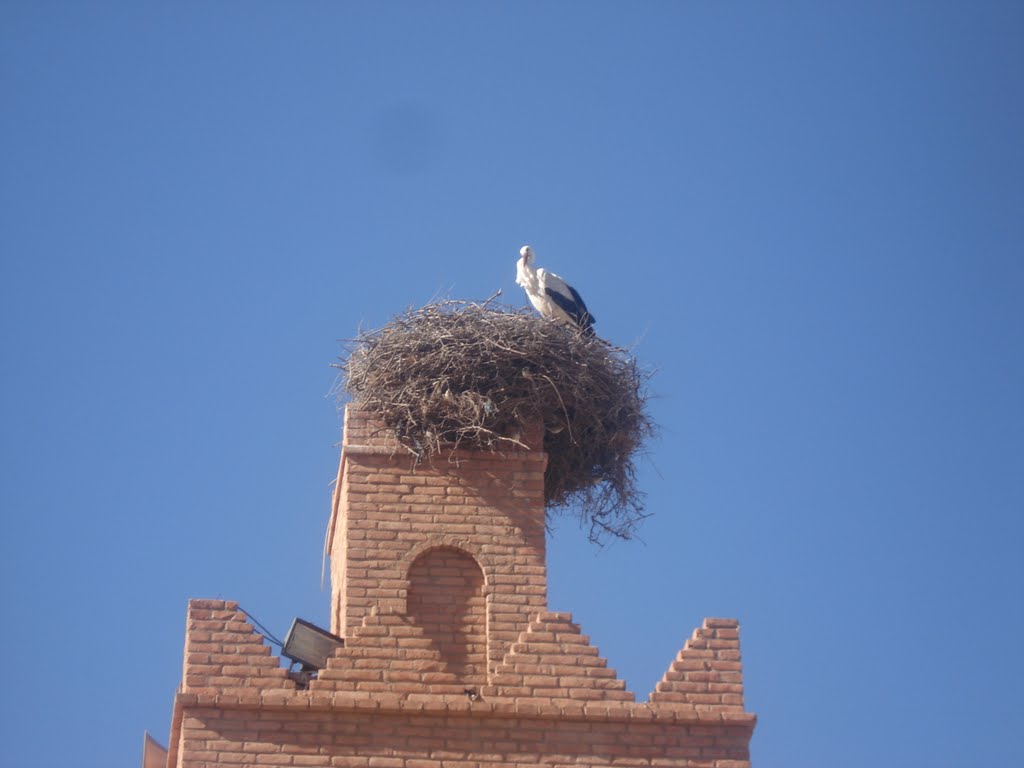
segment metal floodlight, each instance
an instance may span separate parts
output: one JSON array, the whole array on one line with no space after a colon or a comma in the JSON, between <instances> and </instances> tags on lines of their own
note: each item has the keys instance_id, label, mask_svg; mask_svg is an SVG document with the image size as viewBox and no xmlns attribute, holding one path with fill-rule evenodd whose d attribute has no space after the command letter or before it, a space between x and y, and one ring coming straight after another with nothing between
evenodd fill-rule
<instances>
[{"instance_id":1,"label":"metal floodlight","mask_svg":"<svg viewBox=\"0 0 1024 768\"><path fill-rule=\"evenodd\" d=\"M282 647L282 654L294 662L300 663L305 671L319 670L325 667L328 659L336 648L343 647L344 643L343 639L304 620L295 618Z\"/></svg>"}]
</instances>

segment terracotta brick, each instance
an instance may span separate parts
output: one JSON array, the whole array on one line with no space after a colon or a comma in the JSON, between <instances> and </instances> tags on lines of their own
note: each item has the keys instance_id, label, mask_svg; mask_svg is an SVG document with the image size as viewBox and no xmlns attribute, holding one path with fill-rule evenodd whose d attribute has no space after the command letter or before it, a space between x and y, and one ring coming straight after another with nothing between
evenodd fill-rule
<instances>
[{"instance_id":1,"label":"terracotta brick","mask_svg":"<svg viewBox=\"0 0 1024 768\"><path fill-rule=\"evenodd\" d=\"M744 711L738 621L712 617L694 631L646 703L639 703L568 613L548 611L543 496L544 453L535 449L495 453L462 451L415 466L383 427L357 409L348 410L328 542L331 559L331 626L346 641L306 690L299 690L233 601L191 600L187 617L183 683L175 704L168 766L313 766L356 768L441 768L553 766L655 766L749 768L749 742L756 718ZM541 445L539 427L527 444Z\"/></svg>"}]
</instances>

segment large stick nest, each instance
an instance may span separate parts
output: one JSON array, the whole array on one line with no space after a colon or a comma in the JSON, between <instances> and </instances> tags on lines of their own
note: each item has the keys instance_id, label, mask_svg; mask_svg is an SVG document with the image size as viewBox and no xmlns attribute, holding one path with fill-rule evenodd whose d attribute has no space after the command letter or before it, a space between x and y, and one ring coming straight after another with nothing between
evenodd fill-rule
<instances>
[{"instance_id":1,"label":"large stick nest","mask_svg":"<svg viewBox=\"0 0 1024 768\"><path fill-rule=\"evenodd\" d=\"M523 428L541 419L544 426L543 448L549 456L545 477L546 506L551 510L575 509L594 541L609 535L629 539L644 516L643 495L636 487L635 457L655 428L647 413L645 384L649 376L626 350L524 310L499 309L467 302L444 301L402 314L378 330L365 331L349 342L342 364L345 388L355 402L377 415L419 460L456 448L498 450L518 444Z\"/></svg>"}]
</instances>

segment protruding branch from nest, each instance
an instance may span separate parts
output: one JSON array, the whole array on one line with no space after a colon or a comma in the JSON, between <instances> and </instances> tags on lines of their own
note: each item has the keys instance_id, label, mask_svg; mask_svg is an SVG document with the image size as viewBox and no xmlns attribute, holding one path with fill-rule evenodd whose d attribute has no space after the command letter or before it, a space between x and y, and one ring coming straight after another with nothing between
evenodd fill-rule
<instances>
[{"instance_id":1,"label":"protruding branch from nest","mask_svg":"<svg viewBox=\"0 0 1024 768\"><path fill-rule=\"evenodd\" d=\"M655 429L647 413L645 385L650 376L628 351L526 311L490 306L494 296L481 304L447 300L403 313L378 330L364 331L348 342L347 354L342 358L346 390L358 404L375 412L403 444L420 458L457 447L495 450L519 441L517 436L527 424L539 418L545 426L544 449L549 457L544 481L548 509L575 508L596 542L608 535L629 539L644 517L643 494L636 488L635 458Z\"/></svg>"}]
</instances>

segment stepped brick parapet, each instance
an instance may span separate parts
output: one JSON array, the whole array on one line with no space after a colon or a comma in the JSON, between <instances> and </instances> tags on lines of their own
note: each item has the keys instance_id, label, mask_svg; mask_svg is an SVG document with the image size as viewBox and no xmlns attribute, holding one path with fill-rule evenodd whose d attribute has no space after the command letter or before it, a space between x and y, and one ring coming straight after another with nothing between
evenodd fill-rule
<instances>
[{"instance_id":1,"label":"stepped brick parapet","mask_svg":"<svg viewBox=\"0 0 1024 768\"><path fill-rule=\"evenodd\" d=\"M547 609L543 491L544 456L537 431L519 436L526 447L502 452L462 451L418 463L368 414L349 408L329 533L332 584L331 629L345 640L309 685L290 677L235 603L218 600L191 600L187 617L183 682L176 699L167 765L174 767L273 765L360 768L468 768L472 766L679 766L683 768L750 768L749 745L756 717L744 710L738 622L730 619L707 619L686 643L647 702L638 702L570 615Z\"/></svg>"},{"instance_id":2,"label":"stepped brick parapet","mask_svg":"<svg viewBox=\"0 0 1024 768\"><path fill-rule=\"evenodd\" d=\"M294 688L278 658L271 656L271 649L263 643L262 637L246 619L236 603L218 600L192 600L189 605L185 646L185 659L181 691L198 694L239 694L272 689Z\"/></svg>"},{"instance_id":3,"label":"stepped brick parapet","mask_svg":"<svg viewBox=\"0 0 1024 768\"><path fill-rule=\"evenodd\" d=\"M635 697L625 689L625 682L618 679L614 670L607 667L607 663L573 622L570 613L544 613L538 615L524 632L491 677L489 691L492 695L530 702L545 698L554 706L580 708L587 702L633 702Z\"/></svg>"},{"instance_id":4,"label":"stepped brick parapet","mask_svg":"<svg viewBox=\"0 0 1024 768\"><path fill-rule=\"evenodd\" d=\"M673 703L691 705L697 709L711 711L744 711L741 656L739 645L739 622L734 619L709 618L704 620L703 626L695 630L650 696L651 703Z\"/></svg>"}]
</instances>

